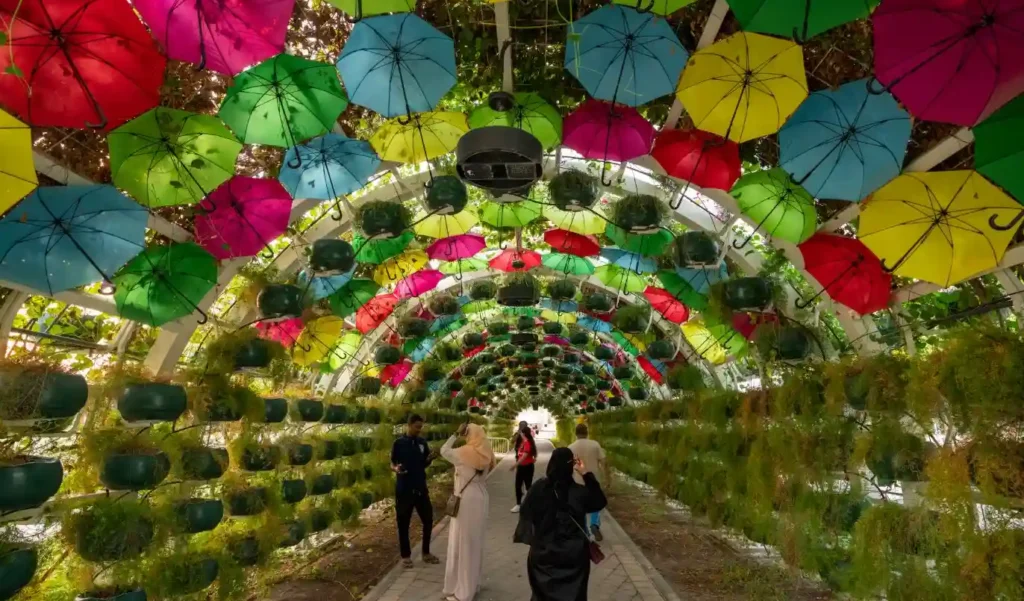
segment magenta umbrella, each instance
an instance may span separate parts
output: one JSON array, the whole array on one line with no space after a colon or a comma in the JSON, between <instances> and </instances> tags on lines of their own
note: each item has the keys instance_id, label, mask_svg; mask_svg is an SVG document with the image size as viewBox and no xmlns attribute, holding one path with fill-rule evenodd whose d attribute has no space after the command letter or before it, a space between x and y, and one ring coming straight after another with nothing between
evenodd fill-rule
<instances>
[{"instance_id":1,"label":"magenta umbrella","mask_svg":"<svg viewBox=\"0 0 1024 601\"><path fill-rule=\"evenodd\" d=\"M579 153L585 158L606 161L627 161L649 153L656 133L654 127L633 108L592 99L588 99L565 118L563 129L564 145Z\"/></svg>"},{"instance_id":2,"label":"magenta umbrella","mask_svg":"<svg viewBox=\"0 0 1024 601\"><path fill-rule=\"evenodd\" d=\"M893 93L913 116L922 119L972 126L1024 91L1024 0L972 0L968 1L904 0L885 0L873 14L874 46L874 70L878 81L868 87L874 92L879 92L879 82Z\"/></svg>"},{"instance_id":3,"label":"magenta umbrella","mask_svg":"<svg viewBox=\"0 0 1024 601\"><path fill-rule=\"evenodd\" d=\"M284 51L285 37L295 0L194 0L187 2L180 0L134 0L133 5L171 59L193 63L215 72L231 75Z\"/></svg>"},{"instance_id":4,"label":"magenta umbrella","mask_svg":"<svg viewBox=\"0 0 1024 601\"><path fill-rule=\"evenodd\" d=\"M289 348L295 343L304 328L304 323L301 317L297 317L280 321L263 321L257 322L255 326L259 333L260 338L276 341Z\"/></svg>"},{"instance_id":5,"label":"magenta umbrella","mask_svg":"<svg viewBox=\"0 0 1024 601\"><path fill-rule=\"evenodd\" d=\"M463 234L440 239L431 244L426 250L428 258L446 261L453 261L470 258L486 248L486 241L482 235L474 234Z\"/></svg>"},{"instance_id":6,"label":"magenta umbrella","mask_svg":"<svg viewBox=\"0 0 1024 601\"><path fill-rule=\"evenodd\" d=\"M440 282L447 276L441 272L436 270L426 269L412 274L397 283L393 294L400 298L408 298L417 297L430 291L435 289Z\"/></svg>"},{"instance_id":7,"label":"magenta umbrella","mask_svg":"<svg viewBox=\"0 0 1024 601\"><path fill-rule=\"evenodd\" d=\"M217 188L199 204L204 213L195 220L195 237L197 242L218 259L253 256L266 248L268 243L284 233L288 226L292 203L291 196L276 179L261 179L239 176L235 176Z\"/></svg>"}]
</instances>

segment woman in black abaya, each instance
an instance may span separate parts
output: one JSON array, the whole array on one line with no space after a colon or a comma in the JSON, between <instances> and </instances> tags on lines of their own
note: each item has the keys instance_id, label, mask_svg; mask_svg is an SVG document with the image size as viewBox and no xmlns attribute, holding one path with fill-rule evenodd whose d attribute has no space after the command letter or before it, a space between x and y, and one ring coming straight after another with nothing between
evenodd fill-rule
<instances>
[{"instance_id":1,"label":"woman in black abaya","mask_svg":"<svg viewBox=\"0 0 1024 601\"><path fill-rule=\"evenodd\" d=\"M582 463L575 460L572 451L566 448L558 448L552 453L547 467L546 476L535 483L528 493L522 506L514 541L530 545L527 568L532 592L532 601L587 601L587 592L590 570L589 540L583 528L587 514L601 511L608 503L597 480ZM585 484L580 486L573 479L574 471L581 473Z\"/></svg>"}]
</instances>

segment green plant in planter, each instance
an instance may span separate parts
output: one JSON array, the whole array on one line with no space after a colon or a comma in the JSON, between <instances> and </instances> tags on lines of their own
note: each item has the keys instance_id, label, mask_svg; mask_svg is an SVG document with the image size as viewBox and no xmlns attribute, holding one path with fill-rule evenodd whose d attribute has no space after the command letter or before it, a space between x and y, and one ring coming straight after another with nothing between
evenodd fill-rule
<instances>
[{"instance_id":1,"label":"green plant in planter","mask_svg":"<svg viewBox=\"0 0 1024 601\"><path fill-rule=\"evenodd\" d=\"M705 382L700 369L695 366L686 364L688 365L677 365L671 368L667 373L665 379L665 384L671 389L677 391L691 391L695 392L705 389Z\"/></svg>"},{"instance_id":2,"label":"green plant in planter","mask_svg":"<svg viewBox=\"0 0 1024 601\"><path fill-rule=\"evenodd\" d=\"M243 470L253 472L274 470L282 461L282 451L279 446L271 444L262 444L257 440L242 437L232 441L229 447L229 455L233 458L233 463Z\"/></svg>"},{"instance_id":3,"label":"green plant in planter","mask_svg":"<svg viewBox=\"0 0 1024 601\"><path fill-rule=\"evenodd\" d=\"M478 280L473 282L470 287L469 296L471 300L478 301L491 300L497 295L497 287L491 280Z\"/></svg>"},{"instance_id":4,"label":"green plant in planter","mask_svg":"<svg viewBox=\"0 0 1024 601\"><path fill-rule=\"evenodd\" d=\"M193 396L191 410L200 421L219 422L237 421L245 417L258 420L261 416L266 417L266 402L247 386L233 383L224 375L209 374L202 381L202 385L196 388Z\"/></svg>"},{"instance_id":5,"label":"green plant in planter","mask_svg":"<svg viewBox=\"0 0 1024 601\"><path fill-rule=\"evenodd\" d=\"M579 211L592 206L597 201L599 194L597 183L597 178L579 170L569 169L559 173L549 181L548 188L552 202L560 209L564 211Z\"/></svg>"},{"instance_id":6,"label":"green plant in planter","mask_svg":"<svg viewBox=\"0 0 1024 601\"><path fill-rule=\"evenodd\" d=\"M503 306L516 307L524 307L536 305L539 301L540 293L540 284L534 276L525 272L514 272L506 275L498 291L498 303Z\"/></svg>"},{"instance_id":7,"label":"green plant in planter","mask_svg":"<svg viewBox=\"0 0 1024 601\"><path fill-rule=\"evenodd\" d=\"M420 364L420 374L422 379L427 382L433 382L444 378L446 374L444 368L440 362L435 360L427 359Z\"/></svg>"},{"instance_id":8,"label":"green plant in planter","mask_svg":"<svg viewBox=\"0 0 1024 601\"><path fill-rule=\"evenodd\" d=\"M229 457L226 449L205 447L198 440L183 446L177 456L171 456L171 462L177 476L184 480L194 480L201 481L217 479L223 475L229 464Z\"/></svg>"},{"instance_id":9,"label":"green plant in planter","mask_svg":"<svg viewBox=\"0 0 1024 601\"><path fill-rule=\"evenodd\" d=\"M675 265L682 268L716 266L719 260L720 250L718 242L708 234L702 231L692 230L679 235L673 240L672 255Z\"/></svg>"},{"instance_id":10,"label":"green plant in planter","mask_svg":"<svg viewBox=\"0 0 1024 601\"><path fill-rule=\"evenodd\" d=\"M23 544L4 542L0 545L0 599L9 599L13 597L31 581L38 567L39 562L38 553L35 547Z\"/></svg>"},{"instance_id":11,"label":"green plant in planter","mask_svg":"<svg viewBox=\"0 0 1024 601\"><path fill-rule=\"evenodd\" d=\"M536 322L533 317L525 316L521 316L517 319L516 326L518 330L532 330L536 326Z\"/></svg>"},{"instance_id":12,"label":"green plant in planter","mask_svg":"<svg viewBox=\"0 0 1024 601\"><path fill-rule=\"evenodd\" d=\"M142 588L131 587L124 587L115 585L106 587L94 587L76 596L74 601L147 601L147 596L145 592Z\"/></svg>"},{"instance_id":13,"label":"green plant in planter","mask_svg":"<svg viewBox=\"0 0 1024 601\"><path fill-rule=\"evenodd\" d=\"M89 394L85 379L79 375L71 373L58 362L48 362L37 356L24 356L19 358L0 359L0 420L9 421L36 419L65 419L75 416L84 406Z\"/></svg>"},{"instance_id":14,"label":"green plant in planter","mask_svg":"<svg viewBox=\"0 0 1024 601\"><path fill-rule=\"evenodd\" d=\"M425 203L430 213L445 215L461 212L466 206L468 198L466 186L457 176L449 175L442 175L434 178L428 185Z\"/></svg>"},{"instance_id":15,"label":"green plant in planter","mask_svg":"<svg viewBox=\"0 0 1024 601\"><path fill-rule=\"evenodd\" d=\"M264 287L257 297L257 305L261 319L283 319L301 316L303 309L303 290L297 286L285 284L271 284ZM252 334L243 334L247 329L252 331L252 328L247 328L238 332L238 336L252 336ZM227 336L234 336L233 333Z\"/></svg>"},{"instance_id":16,"label":"green plant in planter","mask_svg":"<svg viewBox=\"0 0 1024 601\"><path fill-rule=\"evenodd\" d=\"M611 296L603 292L591 292L583 296L583 308L587 311L597 313L606 313L611 311L614 307L614 301Z\"/></svg>"},{"instance_id":17,"label":"green plant in planter","mask_svg":"<svg viewBox=\"0 0 1024 601\"><path fill-rule=\"evenodd\" d=\"M773 292L771 284L767 279L760 277L742 277L728 280L712 288L721 288L721 299L725 306L734 311L755 311L762 310L770 305L773 299Z\"/></svg>"},{"instance_id":18,"label":"green plant in planter","mask_svg":"<svg viewBox=\"0 0 1024 601\"><path fill-rule=\"evenodd\" d=\"M542 327L545 334L548 335L561 335L564 331L564 327L562 324L555 322L545 322Z\"/></svg>"},{"instance_id":19,"label":"green plant in planter","mask_svg":"<svg viewBox=\"0 0 1024 601\"><path fill-rule=\"evenodd\" d=\"M647 355L653 359L665 361L673 359L677 353L677 349L675 344L668 340L655 340L648 345L647 350Z\"/></svg>"},{"instance_id":20,"label":"green plant in planter","mask_svg":"<svg viewBox=\"0 0 1024 601\"><path fill-rule=\"evenodd\" d=\"M366 395L377 395L383 386L378 378L370 376L361 376L355 380L353 388L357 394Z\"/></svg>"},{"instance_id":21,"label":"green plant in planter","mask_svg":"<svg viewBox=\"0 0 1024 601\"><path fill-rule=\"evenodd\" d=\"M89 561L97 562L122 560L140 556L153 542L156 531L153 511L148 503L141 500L105 498L97 501L80 511L66 514L63 519L62 534L81 557Z\"/></svg>"},{"instance_id":22,"label":"green plant in planter","mask_svg":"<svg viewBox=\"0 0 1024 601\"><path fill-rule=\"evenodd\" d=\"M355 220L360 231L370 240L380 240L394 238L409 228L412 221L412 213L400 202L377 200L362 203L356 210Z\"/></svg>"},{"instance_id":23,"label":"green plant in planter","mask_svg":"<svg viewBox=\"0 0 1024 601\"><path fill-rule=\"evenodd\" d=\"M618 308L612 318L612 322L615 327L626 333L638 333L646 331L650 325L651 321L651 312L649 307L645 305L633 305Z\"/></svg>"},{"instance_id":24,"label":"green plant in planter","mask_svg":"<svg viewBox=\"0 0 1024 601\"><path fill-rule=\"evenodd\" d=\"M570 279L560 279L551 281L548 285L548 296L556 301L562 301L571 300L575 298L577 291L577 286Z\"/></svg>"},{"instance_id":25,"label":"green plant in planter","mask_svg":"<svg viewBox=\"0 0 1024 601\"><path fill-rule=\"evenodd\" d=\"M125 430L109 430L96 433L95 437L89 437L91 449L86 450L84 454L88 457L103 453L96 465L100 465L99 479L105 487L114 490L139 490L157 487L167 476L170 469L170 459L157 445L153 438L146 433L135 435ZM99 444L98 439L107 439Z\"/></svg>"},{"instance_id":26,"label":"green plant in planter","mask_svg":"<svg viewBox=\"0 0 1024 601\"><path fill-rule=\"evenodd\" d=\"M176 521L176 526L179 531L188 534L193 534L213 530L222 520L224 516L224 506L221 500L215 499L192 498L176 503L174 510Z\"/></svg>"},{"instance_id":27,"label":"green plant in planter","mask_svg":"<svg viewBox=\"0 0 1024 601\"><path fill-rule=\"evenodd\" d=\"M440 361L447 362L452 362L461 360L463 357L462 351L456 345L449 343L442 343L436 347L434 353Z\"/></svg>"},{"instance_id":28,"label":"green plant in planter","mask_svg":"<svg viewBox=\"0 0 1024 601\"><path fill-rule=\"evenodd\" d=\"M660 229L661 222L668 216L669 210L667 205L659 199L651 195L633 194L621 198L612 205L609 216L611 221L616 225L627 232L636 234L651 233Z\"/></svg>"},{"instance_id":29,"label":"green plant in planter","mask_svg":"<svg viewBox=\"0 0 1024 601\"><path fill-rule=\"evenodd\" d=\"M385 345L376 349L374 353L374 361L379 365L392 365L401 361L402 355L401 350L393 346Z\"/></svg>"},{"instance_id":30,"label":"green plant in planter","mask_svg":"<svg viewBox=\"0 0 1024 601\"><path fill-rule=\"evenodd\" d=\"M588 333L580 330L572 333L569 338L569 341L573 346L580 347L584 346L590 343L591 337Z\"/></svg>"},{"instance_id":31,"label":"green plant in planter","mask_svg":"<svg viewBox=\"0 0 1024 601\"><path fill-rule=\"evenodd\" d=\"M404 338L418 338L426 336L430 333L430 322L424 319L411 315L407 315L398 321L397 328L398 334Z\"/></svg>"},{"instance_id":32,"label":"green plant in planter","mask_svg":"<svg viewBox=\"0 0 1024 601\"><path fill-rule=\"evenodd\" d=\"M173 598L198 593L207 589L217 580L220 573L220 565L217 559L209 555L195 552L187 552L173 554L160 558L154 562L145 580L147 591L151 591L160 598Z\"/></svg>"},{"instance_id":33,"label":"green plant in planter","mask_svg":"<svg viewBox=\"0 0 1024 601\"><path fill-rule=\"evenodd\" d=\"M594 352L595 357L600 360L605 361L609 361L613 359L616 355L615 350L609 346L605 345L601 345L596 348Z\"/></svg>"},{"instance_id":34,"label":"green plant in planter","mask_svg":"<svg viewBox=\"0 0 1024 601\"><path fill-rule=\"evenodd\" d=\"M495 337L509 335L510 327L506 322L492 322L487 325L487 331L490 336Z\"/></svg>"},{"instance_id":35,"label":"green plant in planter","mask_svg":"<svg viewBox=\"0 0 1024 601\"><path fill-rule=\"evenodd\" d=\"M326 238L316 240L312 243L309 265L314 274L321 276L339 275L351 271L355 264L356 258L354 249L349 242L336 238Z\"/></svg>"},{"instance_id":36,"label":"green plant in planter","mask_svg":"<svg viewBox=\"0 0 1024 601\"><path fill-rule=\"evenodd\" d=\"M485 342L483 335L478 333L468 333L463 336L462 343L464 347L469 348L473 348L477 347L482 346Z\"/></svg>"},{"instance_id":37,"label":"green plant in planter","mask_svg":"<svg viewBox=\"0 0 1024 601\"><path fill-rule=\"evenodd\" d=\"M436 316L447 316L456 315L460 309L458 301L454 296L446 293L439 293L432 296L428 302L428 307L431 313Z\"/></svg>"}]
</instances>

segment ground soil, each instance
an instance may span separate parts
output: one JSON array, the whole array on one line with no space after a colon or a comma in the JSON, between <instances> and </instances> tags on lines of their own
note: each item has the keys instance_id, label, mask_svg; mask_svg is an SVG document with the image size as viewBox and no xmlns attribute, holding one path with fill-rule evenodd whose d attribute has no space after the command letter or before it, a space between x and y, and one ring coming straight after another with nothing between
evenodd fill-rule
<instances>
[{"instance_id":1,"label":"ground soil","mask_svg":"<svg viewBox=\"0 0 1024 601\"><path fill-rule=\"evenodd\" d=\"M686 601L824 601L833 599L832 594L818 583L808 581L779 567L756 561L738 550L723 535L680 510L674 509L652 492L646 492L623 481L621 475L609 489L609 509L617 521L680 597Z\"/></svg>"}]
</instances>

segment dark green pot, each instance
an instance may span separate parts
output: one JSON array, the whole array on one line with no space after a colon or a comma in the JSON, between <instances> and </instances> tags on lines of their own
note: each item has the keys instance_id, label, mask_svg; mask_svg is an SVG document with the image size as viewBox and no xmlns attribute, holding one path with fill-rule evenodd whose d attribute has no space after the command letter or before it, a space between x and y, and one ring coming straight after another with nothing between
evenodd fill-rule
<instances>
[{"instance_id":1,"label":"dark green pot","mask_svg":"<svg viewBox=\"0 0 1024 601\"><path fill-rule=\"evenodd\" d=\"M359 437L359 447L362 453L366 453L371 452L374 448L374 440L369 437Z\"/></svg>"},{"instance_id":2,"label":"dark green pot","mask_svg":"<svg viewBox=\"0 0 1024 601\"><path fill-rule=\"evenodd\" d=\"M298 502L306 498L306 480L281 480L281 500L290 505Z\"/></svg>"},{"instance_id":3,"label":"dark green pot","mask_svg":"<svg viewBox=\"0 0 1024 601\"><path fill-rule=\"evenodd\" d=\"M637 194L620 199L612 208L611 219L618 226L627 232L636 234L648 232L659 225L664 211L658 209L664 205L663 201L651 195Z\"/></svg>"},{"instance_id":4,"label":"dark green pot","mask_svg":"<svg viewBox=\"0 0 1024 601\"><path fill-rule=\"evenodd\" d=\"M720 249L717 241L705 232L693 230L676 236L673 245L673 258L677 266L681 268L687 268L716 265L719 259Z\"/></svg>"},{"instance_id":5,"label":"dark green pot","mask_svg":"<svg viewBox=\"0 0 1024 601\"><path fill-rule=\"evenodd\" d=\"M539 288L535 285L520 283L513 283L499 287L497 295L497 301L499 305L511 307L526 307L536 305L539 301Z\"/></svg>"},{"instance_id":6,"label":"dark green pot","mask_svg":"<svg viewBox=\"0 0 1024 601\"><path fill-rule=\"evenodd\" d=\"M556 301L562 301L574 299L578 291L576 285L570 280L562 279L551 282L548 286L548 293L549 297Z\"/></svg>"},{"instance_id":7,"label":"dark green pot","mask_svg":"<svg viewBox=\"0 0 1024 601\"><path fill-rule=\"evenodd\" d=\"M123 590L125 589L117 589L109 591L93 591L82 593L75 597L75 601L147 601L147 595L143 589Z\"/></svg>"},{"instance_id":8,"label":"dark green pot","mask_svg":"<svg viewBox=\"0 0 1024 601\"><path fill-rule=\"evenodd\" d=\"M216 559L206 558L182 565L171 565L167 567L169 594L174 595L189 595L206 589L216 581L219 574L219 565Z\"/></svg>"},{"instance_id":9,"label":"dark green pot","mask_svg":"<svg viewBox=\"0 0 1024 601\"><path fill-rule=\"evenodd\" d=\"M352 246L346 241L335 238L331 239L320 239L313 242L310 259L310 268L318 276L338 275L349 272L355 266L356 255Z\"/></svg>"},{"instance_id":10,"label":"dark green pot","mask_svg":"<svg viewBox=\"0 0 1024 601\"><path fill-rule=\"evenodd\" d=\"M552 322L547 322L542 325L543 330L546 335L560 335L564 332L564 327L560 323Z\"/></svg>"},{"instance_id":11,"label":"dark green pot","mask_svg":"<svg viewBox=\"0 0 1024 601\"><path fill-rule=\"evenodd\" d=\"M640 401L648 399L648 393L646 389L642 388L633 388L628 391L628 395L630 399Z\"/></svg>"},{"instance_id":12,"label":"dark green pot","mask_svg":"<svg viewBox=\"0 0 1024 601\"><path fill-rule=\"evenodd\" d=\"M595 383L595 388L600 391L607 391L612 388L612 384L607 380L602 379L598 379Z\"/></svg>"},{"instance_id":13,"label":"dark green pot","mask_svg":"<svg viewBox=\"0 0 1024 601\"><path fill-rule=\"evenodd\" d=\"M122 527L115 531L95 531L92 525L96 522L92 515L82 516L75 538L75 549L82 558L94 562L104 562L128 559L142 555L152 541L155 530L153 522L148 519L141 517L130 522L121 524Z\"/></svg>"},{"instance_id":14,"label":"dark green pot","mask_svg":"<svg viewBox=\"0 0 1024 601\"><path fill-rule=\"evenodd\" d=\"M561 360L565 364L570 365L574 365L579 363L580 359L579 355L570 353L564 355Z\"/></svg>"},{"instance_id":15,"label":"dark green pot","mask_svg":"<svg viewBox=\"0 0 1024 601\"><path fill-rule=\"evenodd\" d=\"M374 351L374 361L379 365L392 365L401 361L401 352L398 348L391 346L382 346Z\"/></svg>"},{"instance_id":16,"label":"dark green pot","mask_svg":"<svg viewBox=\"0 0 1024 601\"><path fill-rule=\"evenodd\" d=\"M601 345L595 349L594 355L598 359L604 361L608 361L613 360L616 354L614 350L610 347L605 345Z\"/></svg>"},{"instance_id":17,"label":"dark green pot","mask_svg":"<svg viewBox=\"0 0 1024 601\"><path fill-rule=\"evenodd\" d=\"M407 221L407 215L402 206L396 202L386 201L370 201L360 207L358 215L358 227L367 238L375 240L391 239L399 236L409 225Z\"/></svg>"},{"instance_id":18,"label":"dark green pot","mask_svg":"<svg viewBox=\"0 0 1024 601\"><path fill-rule=\"evenodd\" d=\"M427 186L426 203L429 212L433 213L450 214L458 213L466 207L468 198L466 186L457 176L443 175L434 178L433 182Z\"/></svg>"},{"instance_id":19,"label":"dark green pot","mask_svg":"<svg viewBox=\"0 0 1024 601\"><path fill-rule=\"evenodd\" d=\"M596 367L592 364L589 363L581 365L581 373L588 376L595 376L597 372Z\"/></svg>"},{"instance_id":20,"label":"dark green pot","mask_svg":"<svg viewBox=\"0 0 1024 601\"><path fill-rule=\"evenodd\" d=\"M770 285L766 279L758 277L745 277L729 280L723 283L723 302L732 310L757 310L765 308L771 303L772 293Z\"/></svg>"},{"instance_id":21,"label":"dark green pot","mask_svg":"<svg viewBox=\"0 0 1024 601\"><path fill-rule=\"evenodd\" d=\"M333 521L333 517L330 512L320 509L315 509L309 513L310 532L320 532L329 528Z\"/></svg>"},{"instance_id":22,"label":"dark green pot","mask_svg":"<svg viewBox=\"0 0 1024 601\"><path fill-rule=\"evenodd\" d=\"M319 458L322 460L335 460L340 454L340 442L336 440L324 440L322 443L321 450Z\"/></svg>"},{"instance_id":23,"label":"dark green pot","mask_svg":"<svg viewBox=\"0 0 1024 601\"><path fill-rule=\"evenodd\" d=\"M533 317L525 316L521 316L517 319L516 326L518 330L529 330L533 329L536 325L536 321Z\"/></svg>"},{"instance_id":24,"label":"dark green pot","mask_svg":"<svg viewBox=\"0 0 1024 601\"><path fill-rule=\"evenodd\" d=\"M612 297L602 292L592 292L584 297L583 302L584 309L591 312L602 313L610 312L614 307L614 302Z\"/></svg>"},{"instance_id":25,"label":"dark green pot","mask_svg":"<svg viewBox=\"0 0 1024 601\"><path fill-rule=\"evenodd\" d=\"M460 380L452 380L447 383L447 387L446 387L449 392L457 392L463 390L463 385Z\"/></svg>"},{"instance_id":26,"label":"dark green pot","mask_svg":"<svg viewBox=\"0 0 1024 601\"><path fill-rule=\"evenodd\" d=\"M335 404L330 404L325 407L324 411L323 422L330 424L342 424L347 423L349 416L348 406Z\"/></svg>"},{"instance_id":27,"label":"dark green pot","mask_svg":"<svg viewBox=\"0 0 1024 601\"><path fill-rule=\"evenodd\" d=\"M313 448L311 444L304 444L301 443L288 445L287 450L288 464L294 466L301 466L310 463L313 457Z\"/></svg>"},{"instance_id":28,"label":"dark green pot","mask_svg":"<svg viewBox=\"0 0 1024 601\"><path fill-rule=\"evenodd\" d=\"M243 452L241 463L241 467L247 471L267 471L272 470L281 462L281 448L275 445L269 445L267 446L246 448Z\"/></svg>"},{"instance_id":29,"label":"dark green pot","mask_svg":"<svg viewBox=\"0 0 1024 601\"><path fill-rule=\"evenodd\" d=\"M272 359L271 346L277 343L270 341L258 338L247 341L239 347L234 356L234 365L235 369L257 369L264 368L270 365Z\"/></svg>"},{"instance_id":30,"label":"dark green pot","mask_svg":"<svg viewBox=\"0 0 1024 601\"><path fill-rule=\"evenodd\" d=\"M191 534L213 530L222 520L224 516L224 507L222 501L218 499L203 499L195 498L180 502L175 507L175 513L182 532Z\"/></svg>"},{"instance_id":31,"label":"dark green pot","mask_svg":"<svg viewBox=\"0 0 1024 601\"><path fill-rule=\"evenodd\" d=\"M38 566L38 555L35 548L19 545L13 545L0 552L0 600L10 599L32 580Z\"/></svg>"},{"instance_id":32,"label":"dark green pot","mask_svg":"<svg viewBox=\"0 0 1024 601\"><path fill-rule=\"evenodd\" d=\"M272 284L265 287L260 293L257 299L257 304L261 318L266 319L278 319L296 317L302 315L302 301L303 291L299 287L292 285Z\"/></svg>"},{"instance_id":33,"label":"dark green pot","mask_svg":"<svg viewBox=\"0 0 1024 601\"><path fill-rule=\"evenodd\" d=\"M429 395L427 390L423 389L418 389L410 392L407 398L408 402L414 404L422 403L426 401Z\"/></svg>"},{"instance_id":34,"label":"dark green pot","mask_svg":"<svg viewBox=\"0 0 1024 601\"><path fill-rule=\"evenodd\" d=\"M404 338L417 338L426 336L430 331L430 322L424 319L412 317L414 318L406 318L399 322L398 327L399 334Z\"/></svg>"},{"instance_id":35,"label":"dark green pot","mask_svg":"<svg viewBox=\"0 0 1024 601\"><path fill-rule=\"evenodd\" d=\"M288 413L288 404L286 399L280 398L264 398L264 423L279 423L284 421Z\"/></svg>"},{"instance_id":36,"label":"dark green pot","mask_svg":"<svg viewBox=\"0 0 1024 601\"><path fill-rule=\"evenodd\" d=\"M658 360L669 360L675 357L677 350L675 346L672 342L665 340L656 340L648 345L647 354L650 358Z\"/></svg>"},{"instance_id":37,"label":"dark green pot","mask_svg":"<svg viewBox=\"0 0 1024 601\"><path fill-rule=\"evenodd\" d=\"M343 436L339 441L341 448L341 456L346 457L353 456L359 452L358 442L355 438L348 436Z\"/></svg>"},{"instance_id":38,"label":"dark green pot","mask_svg":"<svg viewBox=\"0 0 1024 601\"><path fill-rule=\"evenodd\" d=\"M584 332L574 332L570 337L570 343L575 346L583 346L589 343L591 339L589 335Z\"/></svg>"},{"instance_id":39,"label":"dark green pot","mask_svg":"<svg viewBox=\"0 0 1024 601\"><path fill-rule=\"evenodd\" d=\"M260 487L240 490L228 494L225 499L229 515L234 516L248 516L257 515L265 511L267 504L267 489Z\"/></svg>"},{"instance_id":40,"label":"dark green pot","mask_svg":"<svg viewBox=\"0 0 1024 601\"><path fill-rule=\"evenodd\" d=\"M510 329L508 324L503 322L493 322L487 325L487 331L490 336L503 336L508 334Z\"/></svg>"},{"instance_id":41,"label":"dark green pot","mask_svg":"<svg viewBox=\"0 0 1024 601\"><path fill-rule=\"evenodd\" d=\"M485 342L483 335L476 333L468 333L463 336L463 346L470 348L482 346Z\"/></svg>"},{"instance_id":42,"label":"dark green pot","mask_svg":"<svg viewBox=\"0 0 1024 601\"><path fill-rule=\"evenodd\" d=\"M152 489L166 478L170 469L170 462L166 454L159 452L152 452L145 454L112 454L105 459L99 478L106 488L113 490L133 490Z\"/></svg>"},{"instance_id":43,"label":"dark green pot","mask_svg":"<svg viewBox=\"0 0 1024 601\"><path fill-rule=\"evenodd\" d=\"M24 463L16 464L0 464L0 512L10 512L24 510L38 507L58 492L63 479L63 468L59 459L29 456L23 458Z\"/></svg>"},{"instance_id":44,"label":"dark green pot","mask_svg":"<svg viewBox=\"0 0 1024 601\"><path fill-rule=\"evenodd\" d=\"M324 415L324 406L322 402L312 399L300 399L295 402L295 407L301 421L306 422L317 422L321 421Z\"/></svg>"},{"instance_id":45,"label":"dark green pot","mask_svg":"<svg viewBox=\"0 0 1024 601\"><path fill-rule=\"evenodd\" d=\"M301 521L293 520L285 523L285 534L282 540L279 544L279 548L284 548L293 547L301 543L304 539L306 535L306 527Z\"/></svg>"},{"instance_id":46,"label":"dark green pot","mask_svg":"<svg viewBox=\"0 0 1024 601\"><path fill-rule=\"evenodd\" d=\"M227 546L228 552L236 565L243 567L250 567L255 565L260 562L261 554L259 539L250 535L230 541Z\"/></svg>"},{"instance_id":47,"label":"dark green pot","mask_svg":"<svg viewBox=\"0 0 1024 601\"><path fill-rule=\"evenodd\" d=\"M58 372L44 373L33 371L26 371L17 365L0 369L0 388L8 391L13 398L25 398L28 402L0 409L0 419L7 420L38 419L61 419L73 417L84 405L88 396L88 388L83 377L73 374L65 374Z\"/></svg>"},{"instance_id":48,"label":"dark green pot","mask_svg":"<svg viewBox=\"0 0 1024 601\"><path fill-rule=\"evenodd\" d=\"M471 378L477 376L480 370L480 366L474 363L465 365L462 369L462 376L464 377Z\"/></svg>"},{"instance_id":49,"label":"dark green pot","mask_svg":"<svg viewBox=\"0 0 1024 601\"><path fill-rule=\"evenodd\" d=\"M620 396L614 396L609 399L609 405L612 407L621 407L623 404L623 398Z\"/></svg>"},{"instance_id":50,"label":"dark green pot","mask_svg":"<svg viewBox=\"0 0 1024 601\"><path fill-rule=\"evenodd\" d=\"M776 344L779 357L784 360L795 361L801 360L807 357L811 349L811 340L809 334L802 328L789 326L780 328L777 335Z\"/></svg>"},{"instance_id":51,"label":"dark green pot","mask_svg":"<svg viewBox=\"0 0 1024 601\"><path fill-rule=\"evenodd\" d=\"M355 389L358 394L367 395L375 395L379 393L382 386L380 380L375 377L367 376L362 376L355 381Z\"/></svg>"},{"instance_id":52,"label":"dark green pot","mask_svg":"<svg viewBox=\"0 0 1024 601\"><path fill-rule=\"evenodd\" d=\"M613 369L613 376L617 379L622 380L631 379L634 375L634 371L631 367L627 366L620 366Z\"/></svg>"},{"instance_id":53,"label":"dark green pot","mask_svg":"<svg viewBox=\"0 0 1024 601\"><path fill-rule=\"evenodd\" d=\"M189 480L209 480L216 479L222 476L230 461L226 449L202 447L204 448L188 448L182 452L180 469L183 476Z\"/></svg>"},{"instance_id":54,"label":"dark green pot","mask_svg":"<svg viewBox=\"0 0 1024 601\"><path fill-rule=\"evenodd\" d=\"M333 474L322 474L315 477L310 492L310 496L318 496L327 494L331 492L336 488L337 480Z\"/></svg>"},{"instance_id":55,"label":"dark green pot","mask_svg":"<svg viewBox=\"0 0 1024 601\"><path fill-rule=\"evenodd\" d=\"M383 415L380 409L376 407L370 407L366 409L365 422L371 424L378 424L382 423L383 419Z\"/></svg>"},{"instance_id":56,"label":"dark green pot","mask_svg":"<svg viewBox=\"0 0 1024 601\"><path fill-rule=\"evenodd\" d=\"M362 491L359 495L360 504L362 509L366 509L373 505L375 498L374 494L370 491Z\"/></svg>"},{"instance_id":57,"label":"dark green pot","mask_svg":"<svg viewBox=\"0 0 1024 601\"><path fill-rule=\"evenodd\" d=\"M469 294L471 300L478 301L493 299L497 292L497 287L493 282L487 281L476 281L471 286Z\"/></svg>"},{"instance_id":58,"label":"dark green pot","mask_svg":"<svg viewBox=\"0 0 1024 601\"><path fill-rule=\"evenodd\" d=\"M159 383L138 383L127 385L118 402L118 409L123 419L130 422L139 421L175 421L183 414L187 407L187 397L185 389L181 386Z\"/></svg>"},{"instance_id":59,"label":"dark green pot","mask_svg":"<svg viewBox=\"0 0 1024 601\"><path fill-rule=\"evenodd\" d=\"M567 211L577 211L593 205L598 199L599 192L596 177L575 169L570 169L559 173L552 178L549 183L549 191L552 201L559 209Z\"/></svg>"}]
</instances>

